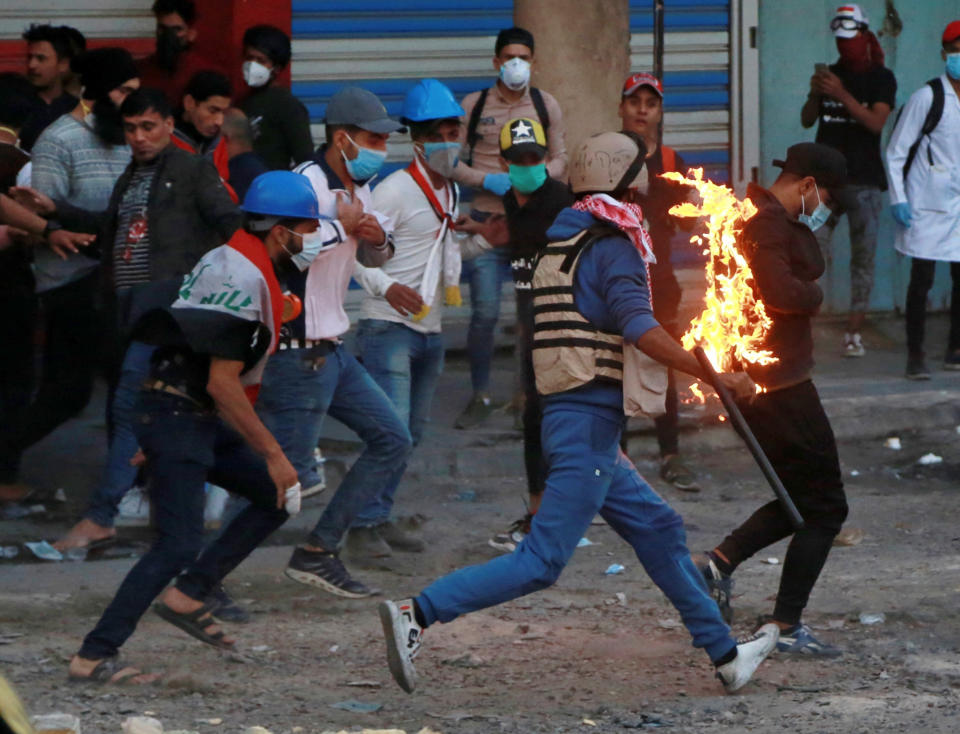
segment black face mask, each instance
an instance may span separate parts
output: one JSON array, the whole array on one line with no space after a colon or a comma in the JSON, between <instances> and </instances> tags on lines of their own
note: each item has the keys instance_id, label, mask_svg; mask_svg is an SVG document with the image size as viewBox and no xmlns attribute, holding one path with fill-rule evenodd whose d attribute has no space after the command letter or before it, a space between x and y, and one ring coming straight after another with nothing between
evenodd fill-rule
<instances>
[{"instance_id":1,"label":"black face mask","mask_svg":"<svg viewBox=\"0 0 960 734\"><path fill-rule=\"evenodd\" d=\"M122 121L119 110L108 98L95 101L92 110L94 117L94 133L104 142L111 145L120 145L125 143L125 139Z\"/></svg>"},{"instance_id":2,"label":"black face mask","mask_svg":"<svg viewBox=\"0 0 960 734\"><path fill-rule=\"evenodd\" d=\"M157 31L156 57L158 65L172 73L176 68L180 54L187 48L187 44L180 40L175 31L166 27L160 27Z\"/></svg>"}]
</instances>

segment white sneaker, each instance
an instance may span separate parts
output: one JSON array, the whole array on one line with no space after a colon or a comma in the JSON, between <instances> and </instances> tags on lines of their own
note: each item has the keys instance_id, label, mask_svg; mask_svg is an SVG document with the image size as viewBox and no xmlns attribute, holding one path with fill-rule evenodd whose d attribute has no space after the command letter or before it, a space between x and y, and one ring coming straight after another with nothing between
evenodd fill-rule
<instances>
[{"instance_id":1,"label":"white sneaker","mask_svg":"<svg viewBox=\"0 0 960 734\"><path fill-rule=\"evenodd\" d=\"M378 606L386 644L389 669L397 683L408 693L412 693L416 686L417 676L413 661L421 648L423 629L415 620L413 600L408 598L397 602L386 600Z\"/></svg>"},{"instance_id":2,"label":"white sneaker","mask_svg":"<svg viewBox=\"0 0 960 734\"><path fill-rule=\"evenodd\" d=\"M865 356L865 349L862 342L860 333L855 332L844 334L844 356L848 358L859 358Z\"/></svg>"},{"instance_id":3,"label":"white sneaker","mask_svg":"<svg viewBox=\"0 0 960 734\"><path fill-rule=\"evenodd\" d=\"M303 499L318 494L326 489L326 484L323 480L316 484L301 490L301 499Z\"/></svg>"},{"instance_id":4,"label":"white sneaker","mask_svg":"<svg viewBox=\"0 0 960 734\"><path fill-rule=\"evenodd\" d=\"M760 664L775 648L779 637L779 628L776 624L770 623L764 625L751 635L737 639L737 655L735 659L723 665L717 667L717 676L721 681L728 693L732 693L743 687L750 679Z\"/></svg>"},{"instance_id":5,"label":"white sneaker","mask_svg":"<svg viewBox=\"0 0 960 734\"><path fill-rule=\"evenodd\" d=\"M143 487L135 486L125 494L118 507L118 514L115 522L115 526L127 527L148 526L150 522L150 503L147 491Z\"/></svg>"}]
</instances>

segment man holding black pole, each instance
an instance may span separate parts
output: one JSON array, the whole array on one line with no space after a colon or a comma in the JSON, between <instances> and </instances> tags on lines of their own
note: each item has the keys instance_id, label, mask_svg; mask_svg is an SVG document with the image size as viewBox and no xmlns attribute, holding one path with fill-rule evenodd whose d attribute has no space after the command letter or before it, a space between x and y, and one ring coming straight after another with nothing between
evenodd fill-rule
<instances>
[{"instance_id":1,"label":"man holding black pole","mask_svg":"<svg viewBox=\"0 0 960 734\"><path fill-rule=\"evenodd\" d=\"M837 648L817 640L800 618L834 541L848 513L834 435L810 375L814 364L811 318L819 309L824 294L816 282L826 268L814 233L830 215L830 192L846 182L846 164L843 155L831 147L814 143L802 143L789 147L786 160L773 162L784 170L768 190L750 183L746 193L760 210L744 226L738 243L754 274L756 292L772 322L761 348L771 351L777 362L764 366L746 365L747 373L766 390L750 402L738 406L803 519L804 527L797 532L777 499L763 506L712 550L694 558L727 621L731 619L730 598L733 583L731 575L738 565L769 545L791 536L772 617L762 619L780 627L779 652L831 657L841 654Z\"/></svg>"},{"instance_id":2,"label":"man holding black pole","mask_svg":"<svg viewBox=\"0 0 960 734\"><path fill-rule=\"evenodd\" d=\"M706 375L698 363L656 322L652 311L646 271L654 256L637 201L648 185L643 142L611 131L587 139L572 160L570 182L578 201L558 214L531 280L536 328L532 349L537 390L543 397L543 451L548 465L543 503L531 522L530 531L512 553L501 555L484 564L460 569L434 582L415 597L380 604L390 672L403 689L412 693L418 681L413 663L426 627L546 588L558 578L597 512L631 545L647 573L675 606L695 645L706 652L727 692L741 689L776 643L777 627L768 624L746 639L735 640L700 582L699 574L687 553L682 519L644 480L619 447L625 413L662 411L665 379L655 361L701 378ZM755 386L746 374L721 374L722 383L742 398L754 395Z\"/></svg>"}]
</instances>

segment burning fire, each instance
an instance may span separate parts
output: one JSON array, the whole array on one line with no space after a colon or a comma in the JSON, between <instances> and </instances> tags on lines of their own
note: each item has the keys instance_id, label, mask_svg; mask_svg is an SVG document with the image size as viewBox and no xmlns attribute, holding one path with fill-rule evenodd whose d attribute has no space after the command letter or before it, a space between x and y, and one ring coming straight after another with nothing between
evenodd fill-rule
<instances>
[{"instance_id":1,"label":"burning fire","mask_svg":"<svg viewBox=\"0 0 960 734\"><path fill-rule=\"evenodd\" d=\"M730 188L703 179L703 168L689 170L687 178L676 171L662 174L664 178L693 187L700 195L700 206L689 201L672 207L669 214L681 217L706 217L707 234L692 236L691 241L704 248L703 254L709 256L706 265L707 287L704 310L692 322L682 339L683 348L690 349L700 344L717 371L729 371L739 368L745 363L767 365L778 361L771 352L761 348L764 337L772 322L766 313L763 303L755 298L753 288L753 274L745 258L737 247L736 238L746 221L756 214L758 208L748 199L739 201ZM697 388L695 394L703 395Z\"/></svg>"}]
</instances>

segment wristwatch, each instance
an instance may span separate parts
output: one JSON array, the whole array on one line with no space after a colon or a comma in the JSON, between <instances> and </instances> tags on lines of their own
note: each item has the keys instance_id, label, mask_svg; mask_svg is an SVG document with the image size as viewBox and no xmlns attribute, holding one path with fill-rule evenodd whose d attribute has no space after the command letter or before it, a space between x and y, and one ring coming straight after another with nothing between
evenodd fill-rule
<instances>
[{"instance_id":1,"label":"wristwatch","mask_svg":"<svg viewBox=\"0 0 960 734\"><path fill-rule=\"evenodd\" d=\"M42 233L42 237L45 239L48 239L51 233L55 231L63 229L63 225L55 220L47 220L46 224Z\"/></svg>"}]
</instances>

